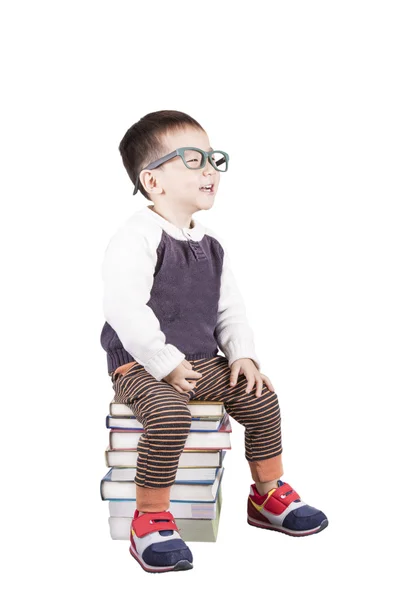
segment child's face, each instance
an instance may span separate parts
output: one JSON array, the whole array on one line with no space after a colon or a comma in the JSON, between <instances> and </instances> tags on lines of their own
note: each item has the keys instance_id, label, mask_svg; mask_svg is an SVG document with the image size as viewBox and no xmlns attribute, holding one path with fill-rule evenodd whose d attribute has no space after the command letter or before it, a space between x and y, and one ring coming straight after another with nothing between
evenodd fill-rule
<instances>
[{"instance_id":1,"label":"child's face","mask_svg":"<svg viewBox=\"0 0 400 600\"><path fill-rule=\"evenodd\" d=\"M159 199L167 202L169 206L180 206L192 212L211 208L219 185L220 173L207 161L203 169L188 169L179 155L163 164L163 170L157 168L151 171L157 183L151 193L152 199L156 204ZM207 134L200 130L189 127L182 131L164 135L163 140L167 148L166 154L180 147L195 147L206 151L210 151L210 143ZM214 184L213 193L202 191L199 188L208 184Z\"/></svg>"}]
</instances>

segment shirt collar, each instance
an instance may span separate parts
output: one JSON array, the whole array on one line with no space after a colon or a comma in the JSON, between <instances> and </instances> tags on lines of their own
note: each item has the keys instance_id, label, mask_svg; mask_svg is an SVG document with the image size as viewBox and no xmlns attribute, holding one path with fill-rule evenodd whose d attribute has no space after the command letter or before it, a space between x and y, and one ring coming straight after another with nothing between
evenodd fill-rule
<instances>
[{"instance_id":1,"label":"shirt collar","mask_svg":"<svg viewBox=\"0 0 400 600\"><path fill-rule=\"evenodd\" d=\"M170 235L176 239L186 241L199 241L203 238L205 231L204 226L193 217L191 220L193 224L193 228L180 228L152 210L151 206L145 206L141 212L153 219Z\"/></svg>"}]
</instances>

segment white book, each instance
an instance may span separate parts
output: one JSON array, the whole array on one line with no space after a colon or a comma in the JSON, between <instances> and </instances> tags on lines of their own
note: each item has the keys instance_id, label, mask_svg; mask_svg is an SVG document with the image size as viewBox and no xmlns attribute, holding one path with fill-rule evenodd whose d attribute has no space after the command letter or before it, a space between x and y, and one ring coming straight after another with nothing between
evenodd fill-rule
<instances>
[{"instance_id":1,"label":"white book","mask_svg":"<svg viewBox=\"0 0 400 600\"><path fill-rule=\"evenodd\" d=\"M173 483L170 490L170 500L176 500L194 502L204 502L212 500L216 498L219 485L223 475L224 467L220 467L217 471L216 477L212 484L202 483ZM101 479L100 492L101 500L136 500L136 483L132 481L110 481L110 471Z\"/></svg>"},{"instance_id":2,"label":"white book","mask_svg":"<svg viewBox=\"0 0 400 600\"><path fill-rule=\"evenodd\" d=\"M214 482L217 474L217 467L206 468L198 467L191 468L178 468L176 474L175 483L190 482L201 482L211 484ZM134 482L138 468L122 467L112 467L109 471L109 481L126 482Z\"/></svg>"},{"instance_id":3,"label":"white book","mask_svg":"<svg viewBox=\"0 0 400 600\"><path fill-rule=\"evenodd\" d=\"M143 424L133 416L116 417L111 415L106 415L106 427L110 429L129 429L144 430ZM222 421L223 417L218 418L204 419L196 417L197 418L192 418L190 429L192 431L212 430L217 431Z\"/></svg>"},{"instance_id":4,"label":"white book","mask_svg":"<svg viewBox=\"0 0 400 600\"><path fill-rule=\"evenodd\" d=\"M187 436L184 448L195 449L203 448L222 449L231 449L230 434L232 431L228 413L226 413L217 431L202 431L200 432L190 431ZM141 431L110 429L109 438L109 444L112 449L137 449L139 440L143 432ZM161 445L159 449L161 453L165 449L165 445ZM156 449L156 442L154 446Z\"/></svg>"},{"instance_id":5,"label":"white book","mask_svg":"<svg viewBox=\"0 0 400 600\"><path fill-rule=\"evenodd\" d=\"M218 496L222 495L222 485L220 481L216 499L206 502L190 502L170 500L168 510L173 514L175 518L196 519L215 519L217 512L217 500ZM108 500L109 514L112 517L122 517L132 519L135 511L137 507L136 500Z\"/></svg>"},{"instance_id":6,"label":"white book","mask_svg":"<svg viewBox=\"0 0 400 600\"><path fill-rule=\"evenodd\" d=\"M197 450L184 449L179 457L178 468L215 467L221 467L227 450ZM107 467L136 467L139 454L137 450L132 450L126 449L116 450L112 449L108 446L105 451L105 462Z\"/></svg>"},{"instance_id":7,"label":"white book","mask_svg":"<svg viewBox=\"0 0 400 600\"><path fill-rule=\"evenodd\" d=\"M226 412L224 404L222 401L202 401L194 399L194 400L189 401L187 405L193 417L222 417ZM109 407L109 414L115 416L130 416L133 414L131 408L127 405L123 403L119 403L112 401Z\"/></svg>"}]
</instances>

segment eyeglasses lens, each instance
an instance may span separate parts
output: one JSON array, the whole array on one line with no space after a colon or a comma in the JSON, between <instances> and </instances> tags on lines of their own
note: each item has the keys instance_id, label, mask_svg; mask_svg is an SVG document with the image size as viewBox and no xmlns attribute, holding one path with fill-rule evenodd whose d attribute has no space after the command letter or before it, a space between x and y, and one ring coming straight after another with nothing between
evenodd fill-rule
<instances>
[{"instance_id":1,"label":"eyeglasses lens","mask_svg":"<svg viewBox=\"0 0 400 600\"><path fill-rule=\"evenodd\" d=\"M216 152L212 154L212 159L214 163L219 171L226 171L227 167L227 162L226 158L224 154L220 152Z\"/></svg>"},{"instance_id":2,"label":"eyeglasses lens","mask_svg":"<svg viewBox=\"0 0 400 600\"><path fill-rule=\"evenodd\" d=\"M189 168L197 169L201 166L202 157L201 153L195 150L184 150L184 157L186 164ZM226 171L227 165L226 159L223 153L217 151L212 154L212 159L218 171Z\"/></svg>"}]
</instances>

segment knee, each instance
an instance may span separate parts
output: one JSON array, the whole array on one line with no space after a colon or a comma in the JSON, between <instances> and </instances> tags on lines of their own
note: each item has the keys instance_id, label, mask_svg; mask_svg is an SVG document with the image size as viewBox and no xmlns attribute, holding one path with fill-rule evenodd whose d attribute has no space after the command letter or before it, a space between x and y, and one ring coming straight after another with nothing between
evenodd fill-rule
<instances>
[{"instance_id":1,"label":"knee","mask_svg":"<svg viewBox=\"0 0 400 600\"><path fill-rule=\"evenodd\" d=\"M270 390L266 390L266 392L264 395L264 402L263 406L266 411L270 412L274 412L277 417L280 417L280 409L279 400L277 395L276 392L271 392Z\"/></svg>"},{"instance_id":2,"label":"knee","mask_svg":"<svg viewBox=\"0 0 400 600\"><path fill-rule=\"evenodd\" d=\"M178 402L170 402L165 410L164 416L170 421L178 423L183 427L186 427L189 431L192 421L192 415L188 406L186 403Z\"/></svg>"},{"instance_id":3,"label":"knee","mask_svg":"<svg viewBox=\"0 0 400 600\"><path fill-rule=\"evenodd\" d=\"M256 403L261 401L263 404L268 405L279 404L278 396L276 392L269 389L264 382L260 396L256 396L255 391L251 398L251 401Z\"/></svg>"},{"instance_id":4,"label":"knee","mask_svg":"<svg viewBox=\"0 0 400 600\"><path fill-rule=\"evenodd\" d=\"M162 405L158 405L154 415L149 416L148 421L148 429L153 430L153 433L157 433L161 434L167 429L178 432L181 434L188 434L192 423L192 415L186 403L170 401Z\"/></svg>"},{"instance_id":5,"label":"knee","mask_svg":"<svg viewBox=\"0 0 400 600\"><path fill-rule=\"evenodd\" d=\"M278 396L275 392L270 391L267 387L263 388L261 396L258 397L254 394L247 399L245 403L239 401L234 407L237 413L245 415L249 414L252 421L259 421L268 418L275 420L280 420L281 417Z\"/></svg>"}]
</instances>

